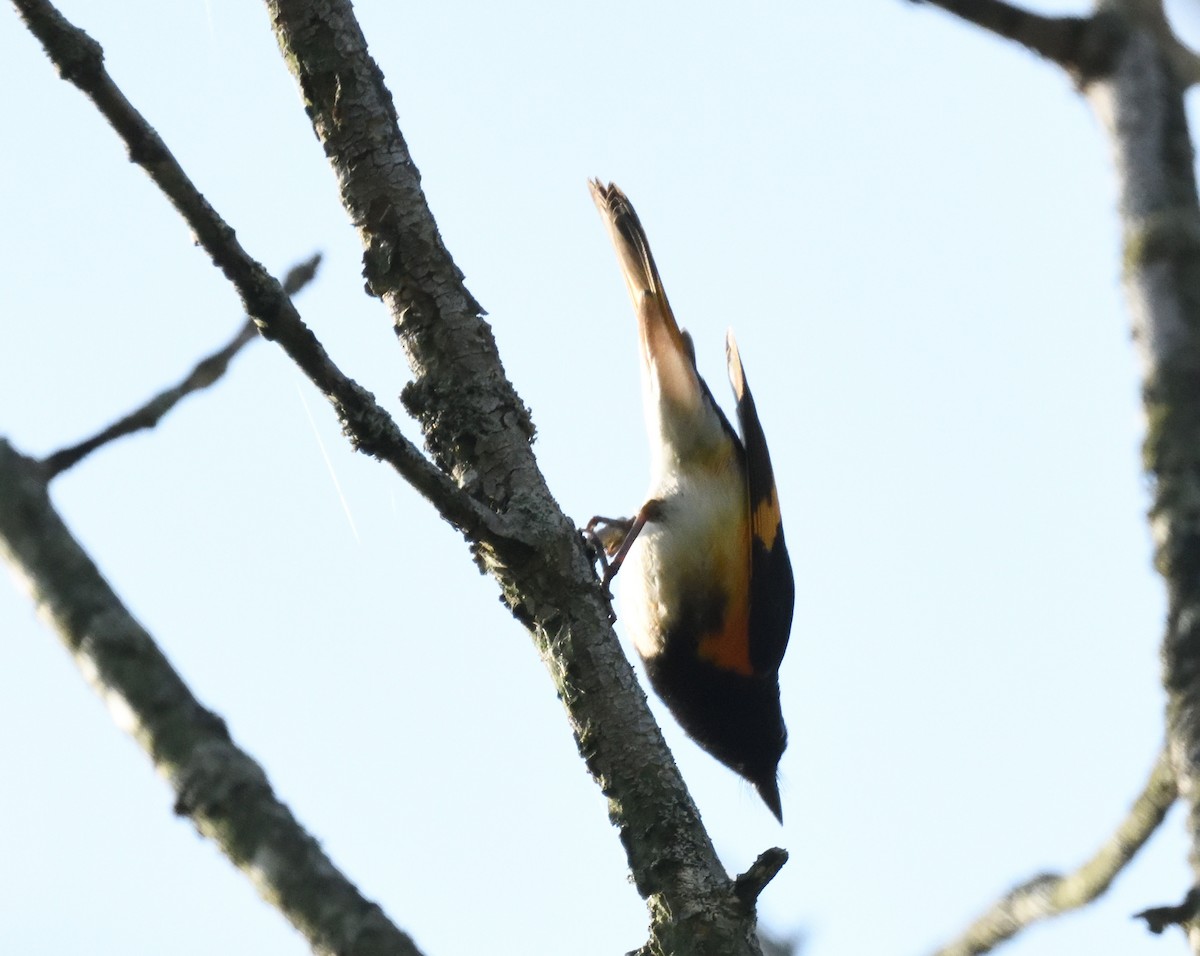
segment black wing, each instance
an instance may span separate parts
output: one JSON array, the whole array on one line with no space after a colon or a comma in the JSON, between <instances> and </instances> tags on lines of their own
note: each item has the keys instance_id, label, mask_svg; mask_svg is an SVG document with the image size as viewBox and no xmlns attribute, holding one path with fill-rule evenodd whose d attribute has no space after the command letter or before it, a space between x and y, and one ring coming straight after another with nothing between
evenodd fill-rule
<instances>
[{"instance_id":1,"label":"black wing","mask_svg":"<svg viewBox=\"0 0 1200 956\"><path fill-rule=\"evenodd\" d=\"M752 396L747 384L735 339L731 330L727 336L727 360L729 375L737 404L737 415L745 451L751 530L751 566L749 634L751 663L757 674L776 673L786 650L792 621L794 601L794 579L784 537L777 491L765 438Z\"/></svg>"}]
</instances>

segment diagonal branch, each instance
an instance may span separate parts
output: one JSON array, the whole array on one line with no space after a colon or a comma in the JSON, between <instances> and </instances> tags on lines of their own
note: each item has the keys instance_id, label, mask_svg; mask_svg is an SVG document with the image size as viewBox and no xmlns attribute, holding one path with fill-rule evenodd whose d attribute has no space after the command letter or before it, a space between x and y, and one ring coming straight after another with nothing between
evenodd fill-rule
<instances>
[{"instance_id":1,"label":"diagonal branch","mask_svg":"<svg viewBox=\"0 0 1200 956\"><path fill-rule=\"evenodd\" d=\"M1159 756L1143 789L1127 815L1113 834L1089 860L1069 874L1040 874L1014 888L982 915L957 939L938 950L936 956L972 956L987 952L1033 923L1080 908L1102 895L1160 825L1177 797L1177 789L1168 754L1165 750Z\"/></svg>"},{"instance_id":2,"label":"diagonal branch","mask_svg":"<svg viewBox=\"0 0 1200 956\"><path fill-rule=\"evenodd\" d=\"M1014 41L1061 67L1082 81L1106 71L1112 59L1113 38L1110 18L1100 14L1090 17L1067 16L1055 17L1039 14L1003 0L913 0L918 3L929 3L1003 38Z\"/></svg>"},{"instance_id":3,"label":"diagonal branch","mask_svg":"<svg viewBox=\"0 0 1200 956\"><path fill-rule=\"evenodd\" d=\"M233 358L250 342L259 336L254 320L247 320L227 344L204 358L178 384L164 390L133 411L86 440L55 452L43 459L42 466L47 481L56 477L105 444L142 430L151 429L187 395L215 384L226 372ZM318 253L290 270L283 283L283 293L289 297L296 294L315 277L322 256Z\"/></svg>"},{"instance_id":4,"label":"diagonal branch","mask_svg":"<svg viewBox=\"0 0 1200 956\"><path fill-rule=\"evenodd\" d=\"M263 769L234 743L224 721L195 698L152 639L128 611L62 521L50 501L40 463L19 454L5 440L0 442L0 555L23 580L40 615L51 624L119 725L135 737L175 792L175 812L190 818L200 833L213 840L308 940L317 954L356 956L421 956L414 943L348 881L274 793Z\"/></svg>"},{"instance_id":5,"label":"diagonal branch","mask_svg":"<svg viewBox=\"0 0 1200 956\"><path fill-rule=\"evenodd\" d=\"M115 85L104 67L101 45L66 20L48 0L13 0L30 31L37 37L63 77L86 94L127 144L131 160L142 166L192 228L197 240L238 291L245 310L263 336L276 341L332 403L354 448L388 463L437 508L442 516L460 529L487 541L506 537L503 525L491 511L478 505L426 459L367 390L341 372L303 321L276 279L241 247L232 228L219 216L187 176L158 135Z\"/></svg>"},{"instance_id":6,"label":"diagonal branch","mask_svg":"<svg viewBox=\"0 0 1200 956\"><path fill-rule=\"evenodd\" d=\"M715 853L609 623L608 610L575 528L562 514L540 474L528 443L533 432L527 411L504 374L490 329L441 241L379 67L370 54L349 0L266 0L284 58L298 82L308 116L337 177L343 205L361 235L368 288L388 307L415 378L403 395L407 409L420 421L433 459L462 480L470 493L520 521L526 538L541 545L531 554L481 548L478 559L495 578L515 615L529 628L564 704L581 754L609 801L610 818L621 836L634 882L651 911L651 951L754 954L753 913L747 911Z\"/></svg>"},{"instance_id":7,"label":"diagonal branch","mask_svg":"<svg viewBox=\"0 0 1200 956\"><path fill-rule=\"evenodd\" d=\"M490 329L441 243L398 126L393 104L348 1L268 3L288 63L299 80L310 118L340 180L343 202L363 237L368 287L387 304L415 374L404 403L420 421L435 461L454 481L423 458L365 391L338 371L271 277L241 249L235 236L191 184L160 140L105 74L100 47L44 0L13 0L65 77L88 94L194 230L200 243L240 292L245 308L266 337L275 339L332 401L355 445L391 464L472 540L477 559L496 579L513 614L529 628L564 704L580 751L608 800L610 818L620 833L634 881L651 911L651 949L755 955L754 916L734 892L609 623L608 609L578 532L556 506L529 448L533 430L528 411L504 376Z\"/></svg>"}]
</instances>

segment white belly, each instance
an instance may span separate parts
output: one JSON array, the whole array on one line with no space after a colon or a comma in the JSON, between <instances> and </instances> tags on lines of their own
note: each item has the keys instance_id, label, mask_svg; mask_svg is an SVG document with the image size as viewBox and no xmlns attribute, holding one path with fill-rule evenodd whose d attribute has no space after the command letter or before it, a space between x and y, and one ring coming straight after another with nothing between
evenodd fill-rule
<instances>
[{"instance_id":1,"label":"white belly","mask_svg":"<svg viewBox=\"0 0 1200 956\"><path fill-rule=\"evenodd\" d=\"M662 501L662 519L647 522L629 552L620 571L621 618L639 654L645 659L661 654L672 626L699 588L721 588L725 594L748 593L750 569L747 490L737 459L731 460L726 467L687 475L667 474L651 490L647 498Z\"/></svg>"}]
</instances>

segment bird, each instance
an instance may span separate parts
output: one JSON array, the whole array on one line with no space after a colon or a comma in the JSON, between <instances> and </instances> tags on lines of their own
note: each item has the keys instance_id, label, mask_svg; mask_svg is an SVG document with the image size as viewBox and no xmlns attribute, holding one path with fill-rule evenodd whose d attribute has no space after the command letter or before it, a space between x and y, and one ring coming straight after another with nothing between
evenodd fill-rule
<instances>
[{"instance_id":1,"label":"bird","mask_svg":"<svg viewBox=\"0 0 1200 956\"><path fill-rule=\"evenodd\" d=\"M794 579L782 527L778 496L764 434L732 330L726 336L727 368L736 403L739 437L697 370L693 341L674 318L642 224L626 195L615 184L589 180L590 191L608 229L637 318L644 411L650 449L651 478L646 500L633 518L592 518L587 527L601 559L605 588L620 570L620 617L644 665L648 681L686 733L706 752L750 782L779 823L783 821L777 768L788 741L780 704L779 669L789 640L794 606Z\"/></svg>"}]
</instances>

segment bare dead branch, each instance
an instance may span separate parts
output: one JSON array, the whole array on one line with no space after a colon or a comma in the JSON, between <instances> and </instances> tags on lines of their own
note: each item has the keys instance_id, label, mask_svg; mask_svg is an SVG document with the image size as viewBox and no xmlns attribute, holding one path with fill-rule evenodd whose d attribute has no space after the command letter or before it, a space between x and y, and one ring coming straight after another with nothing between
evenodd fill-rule
<instances>
[{"instance_id":1,"label":"bare dead branch","mask_svg":"<svg viewBox=\"0 0 1200 956\"><path fill-rule=\"evenodd\" d=\"M747 870L736 878L734 886L734 894L752 911L760 894L787 862L789 855L786 850L776 847L764 851Z\"/></svg>"},{"instance_id":2,"label":"bare dead branch","mask_svg":"<svg viewBox=\"0 0 1200 956\"><path fill-rule=\"evenodd\" d=\"M53 453L42 460L44 474L48 482L105 444L142 430L151 429L186 396L216 383L226 372L232 360L244 346L258 337L258 327L249 318L228 343L204 358L176 385L162 391L140 407L86 440ZM283 283L283 293L289 297L296 294L315 277L322 256L318 253L290 270Z\"/></svg>"},{"instance_id":3,"label":"bare dead branch","mask_svg":"<svg viewBox=\"0 0 1200 956\"><path fill-rule=\"evenodd\" d=\"M231 340L224 346L203 359L176 385L164 390L133 411L84 441L52 453L41 461L47 481L58 476L104 445L142 430L153 429L164 416L188 395L212 385L225 373L231 361L243 347L259 335L252 320L247 320Z\"/></svg>"},{"instance_id":4,"label":"bare dead branch","mask_svg":"<svg viewBox=\"0 0 1200 956\"><path fill-rule=\"evenodd\" d=\"M1120 35L1112 30L1113 19L1101 13L1091 17L1052 17L1036 13L1002 0L913 0L939 7L1002 38L1014 41L1068 71L1081 85L1093 77L1108 71Z\"/></svg>"},{"instance_id":5,"label":"bare dead branch","mask_svg":"<svg viewBox=\"0 0 1200 956\"><path fill-rule=\"evenodd\" d=\"M1169 757L1165 750L1159 756L1143 789L1124 820L1094 856L1070 874L1040 874L1012 889L969 927L963 935L938 951L936 956L972 956L987 952L1033 923L1080 908L1103 894L1159 826L1177 797L1177 788Z\"/></svg>"},{"instance_id":6,"label":"bare dead branch","mask_svg":"<svg viewBox=\"0 0 1200 956\"><path fill-rule=\"evenodd\" d=\"M229 858L311 943L316 953L365 956L420 956L415 944L349 882L274 793L263 769L233 742L225 722L196 699L150 636L131 615L53 509L39 463L19 454L5 440L0 442L0 555L25 584L40 615L51 624L116 721L139 742L175 793L175 813L189 817L201 834L213 840Z\"/></svg>"},{"instance_id":7,"label":"bare dead branch","mask_svg":"<svg viewBox=\"0 0 1200 956\"><path fill-rule=\"evenodd\" d=\"M1085 19L1080 17L1048 17L1001 0L918 0L938 7L1001 37L1018 42L1034 52L1066 68L1072 66L1074 50Z\"/></svg>"},{"instance_id":8,"label":"bare dead branch","mask_svg":"<svg viewBox=\"0 0 1200 956\"><path fill-rule=\"evenodd\" d=\"M69 22L47 0L13 0L30 31L38 38L63 77L85 93L126 143L131 160L143 167L192 228L197 240L238 291L245 310L264 337L276 341L335 407L344 431L356 449L388 463L458 529L483 541L507 540L504 524L494 513L476 503L422 455L370 393L340 371L302 319L276 279L242 248L233 230L204 199L157 134L111 80L104 67L101 45Z\"/></svg>"}]
</instances>

